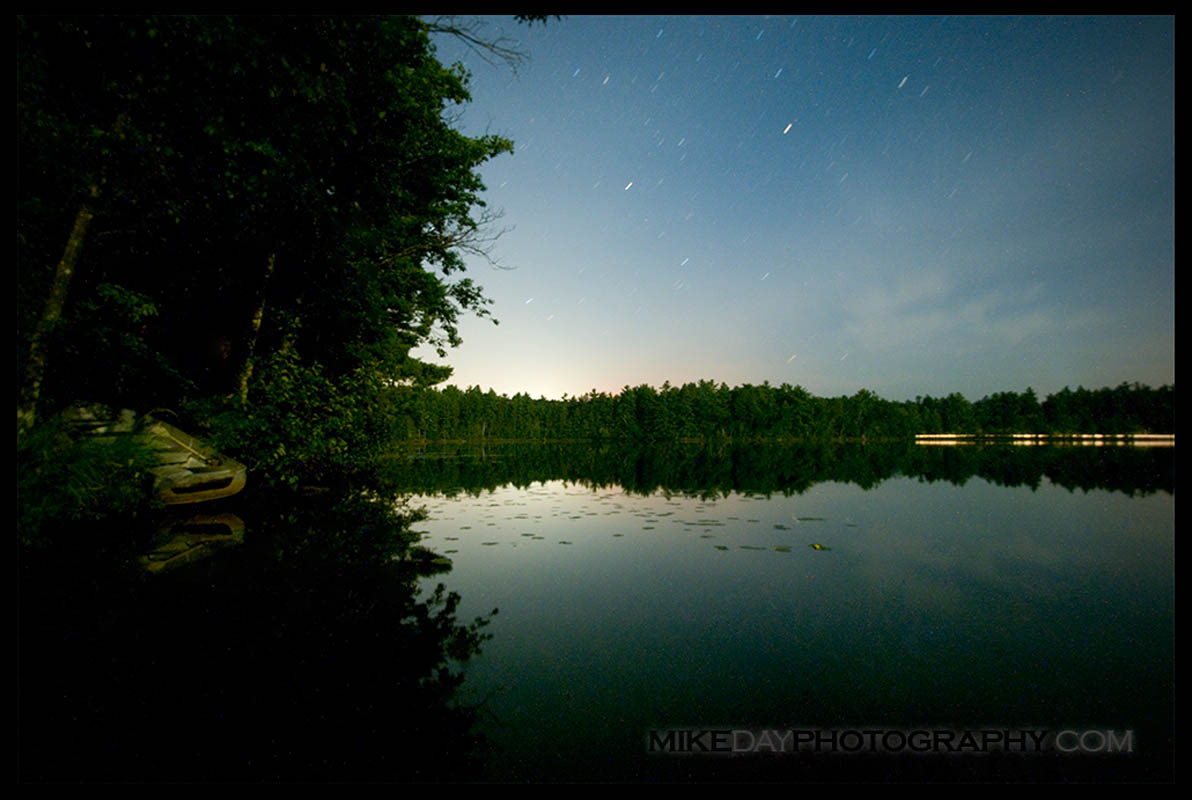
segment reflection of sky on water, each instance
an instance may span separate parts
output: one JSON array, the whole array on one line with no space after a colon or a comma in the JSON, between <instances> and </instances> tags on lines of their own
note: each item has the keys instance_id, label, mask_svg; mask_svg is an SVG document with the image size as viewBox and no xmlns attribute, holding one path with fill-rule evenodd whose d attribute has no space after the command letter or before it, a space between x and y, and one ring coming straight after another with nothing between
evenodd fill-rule
<instances>
[{"instance_id":1,"label":"reflection of sky on water","mask_svg":"<svg viewBox=\"0 0 1192 800\"><path fill-rule=\"evenodd\" d=\"M1006 489L975 479L963 487L895 479L873 491L827 483L792 498L733 495L712 501L658 494L646 497L558 482L452 498L423 498L431 517L420 525L424 544L453 558L455 567L441 580L463 596L461 620L499 607L483 657L469 667L469 687L488 703L517 758L502 767L510 777L537 774L548 749L560 770L585 747L631 759L640 752L640 730L671 725L843 724L881 721L898 724L1046 724L1058 716L1096 716L1099 723L1138 727L1138 687L1170 680L1174 496L1131 497L1103 492L1073 493L1052 486Z\"/></svg>"}]
</instances>

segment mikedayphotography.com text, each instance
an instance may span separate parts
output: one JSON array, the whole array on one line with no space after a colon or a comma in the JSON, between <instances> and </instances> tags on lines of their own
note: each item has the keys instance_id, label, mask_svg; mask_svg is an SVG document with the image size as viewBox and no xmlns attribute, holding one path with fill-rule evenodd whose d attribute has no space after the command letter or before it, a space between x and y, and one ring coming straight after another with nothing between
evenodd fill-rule
<instances>
[{"instance_id":1,"label":"mikedayphotography.com text","mask_svg":"<svg viewBox=\"0 0 1192 800\"><path fill-rule=\"evenodd\" d=\"M1083 754L1132 754L1135 749L1134 731L1096 728L1080 729L985 728L981 729L894 729L872 728L826 729L800 728L770 729L708 728L671 728L647 731L646 748L649 753L694 755L705 754L838 754L861 753L975 754L995 752Z\"/></svg>"}]
</instances>

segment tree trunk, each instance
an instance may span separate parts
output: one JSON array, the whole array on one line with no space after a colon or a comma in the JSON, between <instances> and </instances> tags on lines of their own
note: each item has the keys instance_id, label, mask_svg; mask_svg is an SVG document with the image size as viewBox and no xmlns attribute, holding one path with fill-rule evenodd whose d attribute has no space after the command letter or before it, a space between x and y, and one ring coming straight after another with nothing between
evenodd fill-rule
<instances>
[{"instance_id":1,"label":"tree trunk","mask_svg":"<svg viewBox=\"0 0 1192 800\"><path fill-rule=\"evenodd\" d=\"M33 332L29 356L24 372L18 407L18 431L31 429L36 422L38 402L46 368L49 336L62 314L66 298L88 227L94 216L93 203L99 196L99 184L91 184L88 199L80 208L77 214L63 254L57 266L54 279L41 317Z\"/></svg>"},{"instance_id":2,"label":"tree trunk","mask_svg":"<svg viewBox=\"0 0 1192 800\"><path fill-rule=\"evenodd\" d=\"M241 404L247 404L249 383L253 372L255 358L254 353L263 317L266 301L267 287L275 265L276 253L271 253L268 260L262 282L259 300L252 318L247 345L247 354L239 376L239 390L238 394Z\"/></svg>"}]
</instances>

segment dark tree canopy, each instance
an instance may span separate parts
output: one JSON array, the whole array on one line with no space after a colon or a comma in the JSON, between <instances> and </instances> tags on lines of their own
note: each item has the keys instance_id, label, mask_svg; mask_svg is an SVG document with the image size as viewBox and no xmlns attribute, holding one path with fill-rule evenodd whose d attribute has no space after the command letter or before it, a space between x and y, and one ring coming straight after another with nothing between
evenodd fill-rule
<instances>
[{"instance_id":1,"label":"dark tree canopy","mask_svg":"<svg viewBox=\"0 0 1192 800\"><path fill-rule=\"evenodd\" d=\"M297 381L306 391L323 380L343 397L395 382L435 383L450 372L409 357L420 343L443 348L457 344L460 313L488 314L482 289L462 275L465 253L483 251L493 217L484 208L478 166L512 146L500 136L467 137L451 126L451 108L468 100L466 72L437 61L428 23L413 17L253 17L114 16L110 17L28 17L18 19L19 75L19 350L26 354L68 236L83 204L90 215L60 322L54 326L43 401L49 411L80 398L147 407L210 395L269 392L278 358L307 377Z\"/></svg>"}]
</instances>

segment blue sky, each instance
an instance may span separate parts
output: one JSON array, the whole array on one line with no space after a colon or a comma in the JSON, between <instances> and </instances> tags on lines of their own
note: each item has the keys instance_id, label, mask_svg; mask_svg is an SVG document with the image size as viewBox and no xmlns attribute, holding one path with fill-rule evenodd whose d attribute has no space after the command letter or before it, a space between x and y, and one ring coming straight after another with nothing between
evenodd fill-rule
<instances>
[{"instance_id":1,"label":"blue sky","mask_svg":"<svg viewBox=\"0 0 1192 800\"><path fill-rule=\"evenodd\" d=\"M457 123L467 134L496 133L512 138L517 150L483 167L488 206L505 213L493 254L506 270L473 259L468 274L484 286L499 324L468 318L460 328L465 343L447 354L455 385L550 397L707 378L728 383L798 383L817 395L851 394L864 387L892 400L958 391L975 400L994 391L1112 386L1124 381L1174 383L1174 19L1170 17L580 17L527 28L506 18L483 18L485 35L512 37L531 59L516 71L487 63L450 36L435 39L441 60L462 62L472 72L472 100Z\"/></svg>"}]
</instances>

